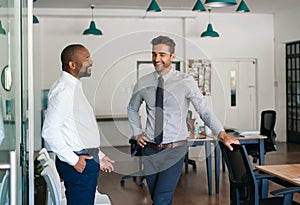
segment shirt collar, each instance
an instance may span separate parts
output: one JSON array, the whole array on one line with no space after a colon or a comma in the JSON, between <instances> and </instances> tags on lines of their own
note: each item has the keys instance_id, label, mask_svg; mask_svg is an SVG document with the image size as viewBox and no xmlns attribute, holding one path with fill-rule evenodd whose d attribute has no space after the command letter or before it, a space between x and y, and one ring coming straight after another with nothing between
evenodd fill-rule
<instances>
[{"instance_id":1,"label":"shirt collar","mask_svg":"<svg viewBox=\"0 0 300 205\"><path fill-rule=\"evenodd\" d=\"M63 77L65 78L69 81L75 84L80 83L82 82L76 78L69 73L65 71L63 71L62 74Z\"/></svg>"},{"instance_id":2,"label":"shirt collar","mask_svg":"<svg viewBox=\"0 0 300 205\"><path fill-rule=\"evenodd\" d=\"M174 72L172 68L168 73L162 76L162 77L164 80L164 82L168 80L173 74ZM156 79L157 79L161 76L156 72L155 71Z\"/></svg>"}]
</instances>

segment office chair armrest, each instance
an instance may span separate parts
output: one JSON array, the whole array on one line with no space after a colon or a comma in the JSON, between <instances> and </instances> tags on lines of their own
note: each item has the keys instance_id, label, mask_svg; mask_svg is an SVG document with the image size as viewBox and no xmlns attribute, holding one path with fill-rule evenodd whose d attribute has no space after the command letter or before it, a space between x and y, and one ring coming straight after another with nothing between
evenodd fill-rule
<instances>
[{"instance_id":1,"label":"office chair armrest","mask_svg":"<svg viewBox=\"0 0 300 205\"><path fill-rule=\"evenodd\" d=\"M274 176L266 174L255 174L255 178L258 180L266 179L270 179L274 178Z\"/></svg>"},{"instance_id":2,"label":"office chair armrest","mask_svg":"<svg viewBox=\"0 0 300 205\"><path fill-rule=\"evenodd\" d=\"M290 194L296 193L300 192L300 187L287 187L289 188L284 188L272 191L270 193L275 196Z\"/></svg>"},{"instance_id":3,"label":"office chair armrest","mask_svg":"<svg viewBox=\"0 0 300 205\"><path fill-rule=\"evenodd\" d=\"M140 156L141 154L141 148L137 143L137 142L134 137L131 137L129 140L129 141L131 148L131 155L134 156Z\"/></svg>"}]
</instances>

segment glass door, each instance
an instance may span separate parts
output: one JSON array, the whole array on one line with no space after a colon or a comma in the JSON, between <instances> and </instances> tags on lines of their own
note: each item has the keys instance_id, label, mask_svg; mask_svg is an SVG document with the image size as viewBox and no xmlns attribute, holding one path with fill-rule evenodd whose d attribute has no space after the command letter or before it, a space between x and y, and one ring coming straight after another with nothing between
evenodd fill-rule
<instances>
[{"instance_id":1,"label":"glass door","mask_svg":"<svg viewBox=\"0 0 300 205\"><path fill-rule=\"evenodd\" d=\"M0 200L0 204L8 203L13 204L17 204L17 195L14 193L10 193L13 189L15 192L18 188L18 179L20 176L20 167L15 165L19 164L14 160L17 160L17 152L19 152L18 145L20 141L20 134L17 130L18 122L18 112L15 106L20 103L16 97L18 92L17 79L17 70L20 68L19 63L19 55L15 56L19 42L17 38L19 30L16 26L19 25L17 21L18 16L15 12L18 7L15 5L15 1L5 0L1 1L0 10L1 8L0 17L1 25L0 32L0 47L1 51L0 62L1 75L0 96L0 163L2 166L0 172L1 188L2 192ZM13 170L11 162L14 162L15 167ZM12 159L10 153L16 153Z\"/></svg>"},{"instance_id":2,"label":"glass door","mask_svg":"<svg viewBox=\"0 0 300 205\"><path fill-rule=\"evenodd\" d=\"M2 0L0 3L0 56L0 79L1 83L0 88L0 183L0 190L4 191L0 195L0 204L32 204L28 198L30 192L27 185L34 180L27 176L33 175L33 162L29 163L33 157L29 155L31 149L28 145L29 138L28 119L28 99L27 95L28 91L28 83L27 76L29 64L29 53L27 49L30 48L29 33L31 27L28 23L28 17L31 12L29 8L33 6L31 0Z\"/></svg>"},{"instance_id":3,"label":"glass door","mask_svg":"<svg viewBox=\"0 0 300 205\"><path fill-rule=\"evenodd\" d=\"M300 41L295 42L286 43L286 91L287 95L286 97L287 111L286 109L287 115L287 142L296 143L300 143L300 87Z\"/></svg>"}]
</instances>

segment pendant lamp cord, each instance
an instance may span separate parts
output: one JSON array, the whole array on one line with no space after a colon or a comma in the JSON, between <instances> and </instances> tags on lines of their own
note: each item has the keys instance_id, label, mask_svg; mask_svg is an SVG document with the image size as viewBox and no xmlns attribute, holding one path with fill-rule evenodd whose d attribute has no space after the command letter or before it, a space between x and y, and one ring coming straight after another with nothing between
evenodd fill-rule
<instances>
[{"instance_id":1,"label":"pendant lamp cord","mask_svg":"<svg viewBox=\"0 0 300 205\"><path fill-rule=\"evenodd\" d=\"M92 4L91 3L90 7L92 10L92 20L94 20L93 10L95 6Z\"/></svg>"}]
</instances>

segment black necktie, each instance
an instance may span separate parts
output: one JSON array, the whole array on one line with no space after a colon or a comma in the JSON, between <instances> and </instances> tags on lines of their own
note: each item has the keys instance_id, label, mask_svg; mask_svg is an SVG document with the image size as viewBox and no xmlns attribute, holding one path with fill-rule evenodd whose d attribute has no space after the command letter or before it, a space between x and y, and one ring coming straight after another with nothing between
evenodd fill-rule
<instances>
[{"instance_id":1,"label":"black necktie","mask_svg":"<svg viewBox=\"0 0 300 205\"><path fill-rule=\"evenodd\" d=\"M163 137L163 106L164 88L163 81L164 81L162 77L159 77L158 79L158 83L156 91L156 95L155 110L155 130L154 134L155 139L154 139L156 144L161 144Z\"/></svg>"}]
</instances>

